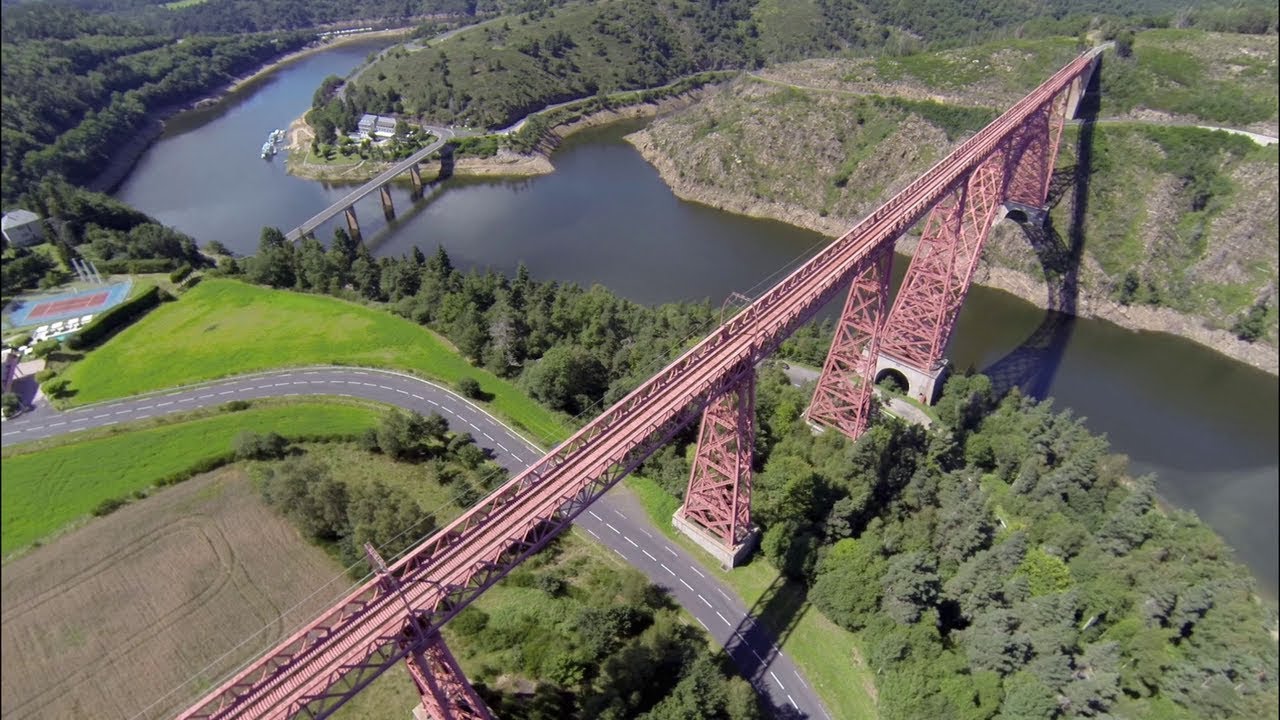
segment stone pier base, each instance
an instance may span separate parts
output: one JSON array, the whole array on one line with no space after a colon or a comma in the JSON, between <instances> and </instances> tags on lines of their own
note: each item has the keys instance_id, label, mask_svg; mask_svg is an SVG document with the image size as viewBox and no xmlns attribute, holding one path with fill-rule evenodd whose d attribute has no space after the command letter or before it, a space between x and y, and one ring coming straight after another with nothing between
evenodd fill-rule
<instances>
[{"instance_id":1,"label":"stone pier base","mask_svg":"<svg viewBox=\"0 0 1280 720\"><path fill-rule=\"evenodd\" d=\"M886 375L895 374L906 381L908 395L930 406L936 402L949 372L949 365L944 361L942 365L928 372L922 371L881 352L877 360L874 382L878 384Z\"/></svg>"},{"instance_id":2,"label":"stone pier base","mask_svg":"<svg viewBox=\"0 0 1280 720\"><path fill-rule=\"evenodd\" d=\"M696 523L684 517L681 510L677 510L672 519L674 527L682 533L693 540L697 545L717 559L723 568L727 570L737 565L753 551L759 539L760 532L758 528L752 527L745 540L739 544L729 548L724 546L719 539L711 535L707 530Z\"/></svg>"}]
</instances>

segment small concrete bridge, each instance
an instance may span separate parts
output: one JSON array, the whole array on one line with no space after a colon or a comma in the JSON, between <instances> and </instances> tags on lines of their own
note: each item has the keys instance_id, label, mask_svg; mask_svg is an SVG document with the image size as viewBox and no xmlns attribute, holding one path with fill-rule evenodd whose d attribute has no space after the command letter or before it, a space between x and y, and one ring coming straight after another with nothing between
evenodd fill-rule
<instances>
[{"instance_id":1,"label":"small concrete bridge","mask_svg":"<svg viewBox=\"0 0 1280 720\"><path fill-rule=\"evenodd\" d=\"M407 159L401 161L307 220L284 235L290 242L298 242L305 236L313 234L315 229L341 212L345 212L349 231L353 237L359 237L360 229L353 204L374 191L381 191L381 198L384 212L390 217L394 217L394 208L388 184L407 170L410 174L415 195L421 195L423 188L423 182L417 165L439 149L456 136L454 131L448 128L429 126L423 128L438 138L435 142L417 151Z\"/></svg>"}]
</instances>

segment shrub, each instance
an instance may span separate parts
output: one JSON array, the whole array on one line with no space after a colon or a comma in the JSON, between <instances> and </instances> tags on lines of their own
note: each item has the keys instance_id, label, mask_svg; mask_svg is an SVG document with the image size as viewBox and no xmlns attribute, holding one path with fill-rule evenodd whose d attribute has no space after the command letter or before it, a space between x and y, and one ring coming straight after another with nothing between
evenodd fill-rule
<instances>
[{"instance_id":1,"label":"shrub","mask_svg":"<svg viewBox=\"0 0 1280 720\"><path fill-rule=\"evenodd\" d=\"M5 392L0 397L0 411L5 417L9 417L17 413L21 408L21 403L20 399L15 393L9 392Z\"/></svg>"},{"instance_id":2,"label":"shrub","mask_svg":"<svg viewBox=\"0 0 1280 720\"><path fill-rule=\"evenodd\" d=\"M125 498L108 498L99 503L91 512L93 516L98 517L106 516L127 504L128 500Z\"/></svg>"},{"instance_id":3,"label":"shrub","mask_svg":"<svg viewBox=\"0 0 1280 720\"><path fill-rule=\"evenodd\" d=\"M222 409L227 412L236 412L248 409L251 405L250 401L242 400L233 400L226 403L222 406Z\"/></svg>"},{"instance_id":4,"label":"shrub","mask_svg":"<svg viewBox=\"0 0 1280 720\"><path fill-rule=\"evenodd\" d=\"M24 333L14 338L10 344L11 346L16 348L30 345L33 337L28 333Z\"/></svg>"},{"instance_id":5,"label":"shrub","mask_svg":"<svg viewBox=\"0 0 1280 720\"><path fill-rule=\"evenodd\" d=\"M56 376L56 371L49 368L38 371L35 376L37 383L42 385Z\"/></svg>"},{"instance_id":6,"label":"shrub","mask_svg":"<svg viewBox=\"0 0 1280 720\"><path fill-rule=\"evenodd\" d=\"M63 378L60 378L51 380L42 386L43 393L47 396L55 399L63 397L68 391L69 383L67 379Z\"/></svg>"},{"instance_id":7,"label":"shrub","mask_svg":"<svg viewBox=\"0 0 1280 720\"><path fill-rule=\"evenodd\" d=\"M278 434L273 432L262 434L247 431L243 431L234 438L232 446L235 457L239 460L259 460L280 459L284 456L288 446L288 440Z\"/></svg>"},{"instance_id":8,"label":"shrub","mask_svg":"<svg viewBox=\"0 0 1280 720\"><path fill-rule=\"evenodd\" d=\"M176 284L184 280L193 270L192 266L188 263L185 263L171 272L169 276L170 281Z\"/></svg>"},{"instance_id":9,"label":"shrub","mask_svg":"<svg viewBox=\"0 0 1280 720\"><path fill-rule=\"evenodd\" d=\"M50 338L35 345L31 353L38 358L46 358L60 347L60 341Z\"/></svg>"},{"instance_id":10,"label":"shrub","mask_svg":"<svg viewBox=\"0 0 1280 720\"><path fill-rule=\"evenodd\" d=\"M465 377L460 380L458 384L458 389L465 397L473 399L481 399L485 396L478 381L470 377Z\"/></svg>"}]
</instances>

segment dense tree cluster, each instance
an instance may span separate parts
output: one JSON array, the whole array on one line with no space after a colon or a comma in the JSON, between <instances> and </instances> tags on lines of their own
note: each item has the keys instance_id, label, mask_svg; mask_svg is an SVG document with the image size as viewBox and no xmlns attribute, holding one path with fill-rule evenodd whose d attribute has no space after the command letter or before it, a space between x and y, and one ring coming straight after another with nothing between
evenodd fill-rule
<instances>
[{"instance_id":1,"label":"dense tree cluster","mask_svg":"<svg viewBox=\"0 0 1280 720\"><path fill-rule=\"evenodd\" d=\"M754 516L766 530L762 548L781 572L809 586L809 599L834 622L861 633L861 648L877 674L883 718L1044 718L1157 716L1171 718L1276 717L1275 615L1259 603L1252 578L1211 531L1187 512L1158 510L1151 478L1130 479L1103 439L1089 433L1079 419L1015 394L998 400L985 376L958 377L949 382L937 409L945 427L933 432L891 421L879 423L855 444L832 432L815 436L796 416L808 398L774 370L763 376L758 401L763 466L755 481ZM672 450L653 459L649 472L661 478L679 478L687 468L683 453Z\"/></svg>"},{"instance_id":2,"label":"dense tree cluster","mask_svg":"<svg viewBox=\"0 0 1280 720\"><path fill-rule=\"evenodd\" d=\"M118 148L140 136L151 115L168 106L188 102L277 56L305 44L313 36L303 33L227 37L179 36L154 29L139 21L89 13L64 4L34 3L7 7L2 20L3 43L3 143L0 147L3 198L10 203L34 183L51 174L60 174L76 184L86 183L103 171Z\"/></svg>"},{"instance_id":3,"label":"dense tree cluster","mask_svg":"<svg viewBox=\"0 0 1280 720\"><path fill-rule=\"evenodd\" d=\"M356 242L340 227L327 251L317 240L308 237L295 247L276 229L266 228L258 254L244 261L246 278L254 283L389 303L392 311L446 334L469 360L503 377L515 379L534 397L552 408L573 415L621 397L665 362L668 354L705 331L718 315L707 305L668 305L650 309L625 300L598 286L587 290L575 285L533 281L522 267L512 280L496 273L459 272L442 247L429 258L416 248L410 257L375 259L362 242Z\"/></svg>"}]
</instances>

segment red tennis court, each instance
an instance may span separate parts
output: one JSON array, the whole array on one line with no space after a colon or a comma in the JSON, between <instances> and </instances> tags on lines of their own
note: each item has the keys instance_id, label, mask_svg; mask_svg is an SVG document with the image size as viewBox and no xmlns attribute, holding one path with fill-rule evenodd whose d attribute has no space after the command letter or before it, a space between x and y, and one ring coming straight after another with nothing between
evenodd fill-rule
<instances>
[{"instance_id":1,"label":"red tennis court","mask_svg":"<svg viewBox=\"0 0 1280 720\"><path fill-rule=\"evenodd\" d=\"M33 321L55 316L63 316L67 314L95 310L106 304L110 294L107 290L90 294L59 300L42 302L34 306L28 314L28 319Z\"/></svg>"}]
</instances>

